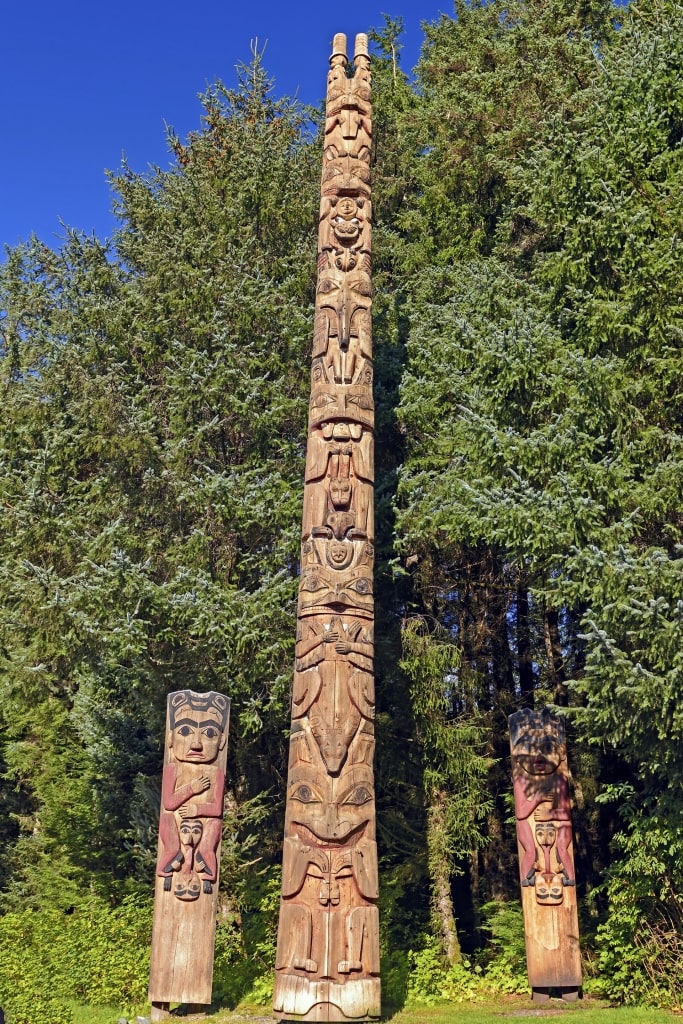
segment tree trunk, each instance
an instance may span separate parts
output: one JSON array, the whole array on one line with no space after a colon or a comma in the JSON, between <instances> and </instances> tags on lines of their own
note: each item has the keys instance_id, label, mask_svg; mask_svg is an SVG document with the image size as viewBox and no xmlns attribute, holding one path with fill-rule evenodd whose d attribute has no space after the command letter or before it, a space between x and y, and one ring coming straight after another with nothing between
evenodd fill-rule
<instances>
[{"instance_id":1,"label":"tree trunk","mask_svg":"<svg viewBox=\"0 0 683 1024\"><path fill-rule=\"evenodd\" d=\"M529 626L529 601L526 586L520 583L517 588L516 603L516 625L518 662L521 698L522 707L533 707L534 677Z\"/></svg>"},{"instance_id":2,"label":"tree trunk","mask_svg":"<svg viewBox=\"0 0 683 1024\"><path fill-rule=\"evenodd\" d=\"M450 880L451 870L450 858L447 852L447 828L446 824L448 795L444 789L438 789L432 792L428 816L428 833L427 837L432 900L432 915L435 928L442 944L443 951L450 965L461 962L462 955L457 933Z\"/></svg>"},{"instance_id":3,"label":"tree trunk","mask_svg":"<svg viewBox=\"0 0 683 1024\"><path fill-rule=\"evenodd\" d=\"M557 611L546 606L545 611L545 639L547 656L552 677L555 704L561 707L566 707L568 702L568 693L564 663L559 632L559 624Z\"/></svg>"}]
</instances>

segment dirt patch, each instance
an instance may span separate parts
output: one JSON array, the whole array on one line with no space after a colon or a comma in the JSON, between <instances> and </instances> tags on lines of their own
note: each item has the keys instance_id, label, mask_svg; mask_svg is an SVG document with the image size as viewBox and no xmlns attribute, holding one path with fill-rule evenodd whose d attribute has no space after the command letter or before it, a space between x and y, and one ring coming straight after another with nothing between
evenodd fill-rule
<instances>
[{"instance_id":1,"label":"dirt patch","mask_svg":"<svg viewBox=\"0 0 683 1024\"><path fill-rule=\"evenodd\" d=\"M542 1009L521 1010L500 1014L500 1016L505 1017L521 1018L555 1016L560 1015L564 1012L562 1009L552 1008Z\"/></svg>"}]
</instances>

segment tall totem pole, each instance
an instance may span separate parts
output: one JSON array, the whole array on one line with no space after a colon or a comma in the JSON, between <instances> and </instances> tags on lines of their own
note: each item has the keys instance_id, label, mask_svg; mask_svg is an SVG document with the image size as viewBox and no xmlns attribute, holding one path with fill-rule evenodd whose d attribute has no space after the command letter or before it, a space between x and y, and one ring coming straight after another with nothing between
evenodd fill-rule
<instances>
[{"instance_id":1,"label":"tall totem pole","mask_svg":"<svg viewBox=\"0 0 683 1024\"><path fill-rule=\"evenodd\" d=\"M327 1022L377 1019L380 1014L378 888L374 793L373 564L374 560L372 347L371 342L371 208L370 196L371 85L367 35L356 36L353 75L348 72L345 35L335 35L328 82L319 228L318 269L302 535L301 568L283 862L283 875L273 1009L277 1019Z\"/></svg>"}]
</instances>

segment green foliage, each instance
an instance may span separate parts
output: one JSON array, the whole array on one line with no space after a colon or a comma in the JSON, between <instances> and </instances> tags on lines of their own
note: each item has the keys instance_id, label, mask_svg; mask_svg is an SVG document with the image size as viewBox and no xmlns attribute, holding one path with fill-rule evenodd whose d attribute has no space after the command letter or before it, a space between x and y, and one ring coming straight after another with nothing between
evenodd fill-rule
<instances>
[{"instance_id":1,"label":"green foliage","mask_svg":"<svg viewBox=\"0 0 683 1024\"><path fill-rule=\"evenodd\" d=\"M598 927L596 940L598 976L595 985L597 992L616 1002L631 1004L640 1003L679 1008L683 997L680 970L680 960L683 947L683 906L680 895L682 882L680 865L683 861L681 828L672 829L671 819L666 810L653 807L647 815L640 809L635 790L621 787L618 794L624 820L628 822L628 829L618 834L613 841L619 853L608 873L604 888L609 900L609 910L605 921ZM614 799L617 794L613 792L604 796Z\"/></svg>"},{"instance_id":2,"label":"green foliage","mask_svg":"<svg viewBox=\"0 0 683 1024\"><path fill-rule=\"evenodd\" d=\"M55 910L13 912L0 916L0 1004L9 1009L11 1023L24 1021L39 1024L67 1024L73 1020L67 1001L74 1000L96 1004L118 1005L131 1010L145 1001L149 976L149 944L151 936L151 903L142 904L129 899L115 910L92 897L71 915Z\"/></svg>"},{"instance_id":3,"label":"green foliage","mask_svg":"<svg viewBox=\"0 0 683 1024\"><path fill-rule=\"evenodd\" d=\"M408 958L410 972L407 991L407 1006L433 1006L442 1001L459 1002L475 999L480 990L480 981L476 971L472 971L467 960L451 965L445 965L440 942L431 936L425 937L423 946L418 951L409 951Z\"/></svg>"},{"instance_id":4,"label":"green foliage","mask_svg":"<svg viewBox=\"0 0 683 1024\"><path fill-rule=\"evenodd\" d=\"M221 1004L233 1007L242 1002L258 1006L272 1002L274 969L281 884L281 873L279 867L267 870L262 869L245 875L240 886L235 887L239 893L238 913L224 912L218 919L214 965L214 999Z\"/></svg>"},{"instance_id":5,"label":"green foliage","mask_svg":"<svg viewBox=\"0 0 683 1024\"><path fill-rule=\"evenodd\" d=\"M73 1024L73 1015L69 1007L58 1000L44 996L36 992L25 995L13 995L8 997L4 1005L6 1010L6 1017L8 1024Z\"/></svg>"},{"instance_id":6,"label":"green foliage","mask_svg":"<svg viewBox=\"0 0 683 1024\"><path fill-rule=\"evenodd\" d=\"M526 964L526 957L522 908L519 903L504 903L495 901L482 906L482 913L485 923L485 930L490 934L489 945L482 957L485 983L489 990L502 994L527 994L529 986Z\"/></svg>"}]
</instances>

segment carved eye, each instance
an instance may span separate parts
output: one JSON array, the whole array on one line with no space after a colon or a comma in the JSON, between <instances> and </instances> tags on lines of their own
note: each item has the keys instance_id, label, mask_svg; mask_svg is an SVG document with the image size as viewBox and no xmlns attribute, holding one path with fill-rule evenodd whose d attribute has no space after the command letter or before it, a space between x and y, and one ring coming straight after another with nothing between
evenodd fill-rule
<instances>
[{"instance_id":1,"label":"carved eye","mask_svg":"<svg viewBox=\"0 0 683 1024\"><path fill-rule=\"evenodd\" d=\"M179 727L178 731L181 736L186 737L191 735L194 731L192 727L188 725L184 725Z\"/></svg>"},{"instance_id":2,"label":"carved eye","mask_svg":"<svg viewBox=\"0 0 683 1024\"><path fill-rule=\"evenodd\" d=\"M204 736L209 739L214 739L219 735L218 731L214 726L209 726L202 730Z\"/></svg>"},{"instance_id":3,"label":"carved eye","mask_svg":"<svg viewBox=\"0 0 683 1024\"><path fill-rule=\"evenodd\" d=\"M355 584L350 584L350 589L354 589L360 594L365 594L369 593L371 588L370 581L366 578L361 578L356 581L355 580Z\"/></svg>"},{"instance_id":4,"label":"carved eye","mask_svg":"<svg viewBox=\"0 0 683 1024\"><path fill-rule=\"evenodd\" d=\"M293 798L301 802L306 803L319 802L312 790L308 785L300 785L294 793Z\"/></svg>"},{"instance_id":5,"label":"carved eye","mask_svg":"<svg viewBox=\"0 0 683 1024\"><path fill-rule=\"evenodd\" d=\"M372 795L366 787L361 785L356 787L345 801L346 804L350 804L360 806L366 803L372 799Z\"/></svg>"}]
</instances>

